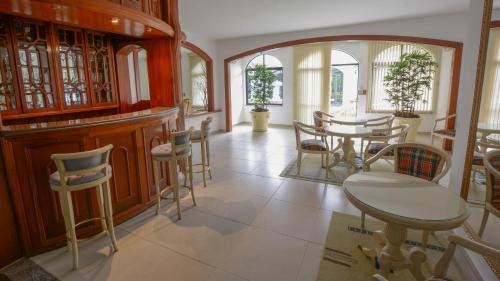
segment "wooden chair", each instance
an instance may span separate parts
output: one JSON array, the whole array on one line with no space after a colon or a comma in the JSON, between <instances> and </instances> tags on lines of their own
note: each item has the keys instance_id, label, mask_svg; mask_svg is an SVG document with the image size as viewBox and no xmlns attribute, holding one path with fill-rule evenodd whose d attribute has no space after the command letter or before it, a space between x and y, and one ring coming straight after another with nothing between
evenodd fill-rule
<instances>
[{"instance_id":1,"label":"wooden chair","mask_svg":"<svg viewBox=\"0 0 500 281\"><path fill-rule=\"evenodd\" d=\"M54 190L58 192L61 209L65 225L68 249L72 252L73 260L73 270L77 270L79 261L76 228L80 225L95 220L101 220L102 233L97 234L105 233L109 236L115 253L118 249L114 231L113 214L109 181L112 176L112 170L109 164L109 155L114 145L105 145L107 146L90 151L62 154L53 154L51 157L57 167L57 171L51 174L49 178L50 187ZM71 193L92 188L96 188L97 200L99 211L99 217L87 219L81 222L75 223L74 211Z\"/></svg>"},{"instance_id":2,"label":"wooden chair","mask_svg":"<svg viewBox=\"0 0 500 281\"><path fill-rule=\"evenodd\" d=\"M465 238L455 235L450 235L448 238L449 243L447 249L438 261L435 266L431 277L428 278L427 281L442 281L451 280L446 278L448 269L453 258L455 250L457 245L477 253L481 255L489 257L500 261L500 250L496 249L469 239ZM380 275L374 274L372 280L377 281L386 281L388 280Z\"/></svg>"},{"instance_id":3,"label":"wooden chair","mask_svg":"<svg viewBox=\"0 0 500 281\"><path fill-rule=\"evenodd\" d=\"M318 132L324 132L324 127L330 125L334 123L334 116L330 114L320 111L315 111L313 112L314 124ZM330 146L333 147L334 137L335 136L331 136L330 139ZM340 147L342 143L342 138L338 138L337 140L339 144ZM317 138L316 136L315 139Z\"/></svg>"},{"instance_id":4,"label":"wooden chair","mask_svg":"<svg viewBox=\"0 0 500 281\"><path fill-rule=\"evenodd\" d=\"M473 156L472 169L472 176L474 184L475 182L477 172L485 174L486 173L485 168L484 161L485 155L488 151L495 150L500 150L500 142L494 139L488 139L488 137L485 141L481 141L479 138L476 142L475 148Z\"/></svg>"},{"instance_id":5,"label":"wooden chair","mask_svg":"<svg viewBox=\"0 0 500 281\"><path fill-rule=\"evenodd\" d=\"M369 171L371 164L388 154L393 154L394 160L394 172L413 176L437 183L449 171L451 164L451 158L446 152L442 150L429 145L413 143L405 143L401 144L392 144L384 148L370 158L365 161L364 166L364 171ZM422 239L422 248L425 250L427 246L428 238L428 232L424 231ZM365 213L362 213L361 218L362 222L360 227L364 228L365 224Z\"/></svg>"},{"instance_id":6,"label":"wooden chair","mask_svg":"<svg viewBox=\"0 0 500 281\"><path fill-rule=\"evenodd\" d=\"M490 212L497 217L500 217L500 150L493 150L488 152L487 152L484 158L484 164L486 171L486 184L487 188L486 193L486 199L483 216L480 228L478 233L481 238L483 235Z\"/></svg>"},{"instance_id":7,"label":"wooden chair","mask_svg":"<svg viewBox=\"0 0 500 281\"><path fill-rule=\"evenodd\" d=\"M304 124L297 121L293 121L296 137L296 142L298 155L297 160L298 171L297 174L300 174L302 158L303 153L312 154L321 154L322 160L322 166L328 167L330 154L334 152L330 150L327 139L327 134L317 131L317 127ZM314 138L308 139L302 139L301 133L315 137L319 137L319 139ZM326 177L328 177L328 168L326 168Z\"/></svg>"},{"instance_id":8,"label":"wooden chair","mask_svg":"<svg viewBox=\"0 0 500 281\"><path fill-rule=\"evenodd\" d=\"M177 162L180 160L187 160L187 165L186 170L189 174L190 185L189 188L191 192L192 200L195 207L196 204L193 185L192 164L192 145L191 136L193 129L192 126L189 130L178 132L172 132L170 135L170 142L156 146L151 151L153 162L153 168L154 180L157 193L157 205L156 214L159 215L161 199L168 199L161 195L168 189L160 190L160 162L167 162L170 176L170 182L173 190L173 194L177 207L177 213L179 221L182 217L181 215L180 204L179 187L177 167Z\"/></svg>"},{"instance_id":9,"label":"wooden chair","mask_svg":"<svg viewBox=\"0 0 500 281\"><path fill-rule=\"evenodd\" d=\"M450 119L456 118L456 114L452 114L445 117L436 119L433 128L431 132L431 144L434 145L434 141L435 137L438 137L442 139L442 140L447 139L454 140L455 138L456 130L454 129L446 129L445 126L446 121ZM439 125L441 124L445 124L443 126ZM442 128L438 129L438 126Z\"/></svg>"},{"instance_id":10,"label":"wooden chair","mask_svg":"<svg viewBox=\"0 0 500 281\"><path fill-rule=\"evenodd\" d=\"M373 137L366 138L368 142L365 150L363 159L367 159L370 157L375 155L383 149L388 146L392 144L401 144L405 142L408 131L411 125L406 124L388 129L375 129ZM394 155L390 152L389 154L381 156L381 158L388 159L393 159Z\"/></svg>"},{"instance_id":11,"label":"wooden chair","mask_svg":"<svg viewBox=\"0 0 500 281\"><path fill-rule=\"evenodd\" d=\"M387 116L386 116L370 119L367 120L364 125L366 127L372 128L374 133L373 135L375 138L381 136L386 136L387 133L391 133L387 130L392 128L393 122L395 118L394 115L389 115ZM361 138L361 152L365 151L364 150L364 142L367 141L371 141L369 140L373 137L369 137L365 138Z\"/></svg>"},{"instance_id":12,"label":"wooden chair","mask_svg":"<svg viewBox=\"0 0 500 281\"><path fill-rule=\"evenodd\" d=\"M210 165L209 141L210 129L210 125L213 119L210 115L206 119L201 122L200 130L193 131L192 136L192 143L200 143L201 148L202 164L195 164L192 166L202 166L202 171L204 187L207 187L206 180L206 173L208 170L209 178L212 179L212 175ZM186 183L186 176L185 181Z\"/></svg>"}]
</instances>

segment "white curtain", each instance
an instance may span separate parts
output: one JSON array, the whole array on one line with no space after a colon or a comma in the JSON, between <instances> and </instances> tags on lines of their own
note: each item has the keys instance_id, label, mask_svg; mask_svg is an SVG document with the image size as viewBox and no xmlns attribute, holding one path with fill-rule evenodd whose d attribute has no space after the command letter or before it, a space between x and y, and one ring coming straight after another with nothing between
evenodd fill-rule
<instances>
[{"instance_id":1,"label":"white curtain","mask_svg":"<svg viewBox=\"0 0 500 281\"><path fill-rule=\"evenodd\" d=\"M329 113L329 101L331 89L331 57L332 43L325 43L323 44L311 44L295 46L293 51L294 55L294 93L295 101L294 118L299 121L308 124L313 124L313 111L320 110Z\"/></svg>"},{"instance_id":2,"label":"white curtain","mask_svg":"<svg viewBox=\"0 0 500 281\"><path fill-rule=\"evenodd\" d=\"M500 30L496 29L491 29L488 50L484 81L483 85L482 98L479 118L479 122L488 123L500 123Z\"/></svg>"},{"instance_id":3,"label":"white curtain","mask_svg":"<svg viewBox=\"0 0 500 281\"><path fill-rule=\"evenodd\" d=\"M440 63L441 59L441 48L431 45L415 44L400 42L376 41L370 41L369 44L368 60L369 64L367 76L368 77L367 108L367 112L381 112L392 111L392 105L386 100L387 96L385 91L384 78L388 71L390 66L396 61L398 61L402 53L405 53L420 49L430 52L436 62ZM432 89L424 91L423 98L427 103L421 102L417 103L416 110L420 112L432 112L436 100L435 89L439 89L439 79L433 79ZM438 67L433 77L439 77L439 67Z\"/></svg>"}]
</instances>

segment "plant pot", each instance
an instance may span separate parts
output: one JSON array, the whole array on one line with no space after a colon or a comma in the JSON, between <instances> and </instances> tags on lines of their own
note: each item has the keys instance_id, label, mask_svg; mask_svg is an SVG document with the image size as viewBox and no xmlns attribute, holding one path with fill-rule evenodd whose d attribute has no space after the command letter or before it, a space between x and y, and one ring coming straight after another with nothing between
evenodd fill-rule
<instances>
[{"instance_id":1,"label":"plant pot","mask_svg":"<svg viewBox=\"0 0 500 281\"><path fill-rule=\"evenodd\" d=\"M395 117L393 124L393 126L399 126L403 124L407 124L411 126L410 127L406 138L406 142L415 142L416 136L423 117L413 118Z\"/></svg>"},{"instance_id":2,"label":"plant pot","mask_svg":"<svg viewBox=\"0 0 500 281\"><path fill-rule=\"evenodd\" d=\"M270 113L269 111L258 112L252 111L250 113L252 117L252 119L253 131L258 132L263 132L267 131L268 127L268 121Z\"/></svg>"}]
</instances>

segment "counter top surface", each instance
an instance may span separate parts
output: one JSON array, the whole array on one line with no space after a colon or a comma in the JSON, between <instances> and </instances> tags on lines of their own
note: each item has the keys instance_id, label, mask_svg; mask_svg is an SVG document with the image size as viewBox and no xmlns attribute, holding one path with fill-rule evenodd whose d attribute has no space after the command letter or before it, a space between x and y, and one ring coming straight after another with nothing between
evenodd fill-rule
<instances>
[{"instance_id":1,"label":"counter top surface","mask_svg":"<svg viewBox=\"0 0 500 281\"><path fill-rule=\"evenodd\" d=\"M117 114L111 115L87 118L49 122L26 124L3 126L0 131L0 136L7 136L47 131L62 130L72 128L89 127L99 125L103 125L123 122L126 121L130 121L167 114L177 113L178 109L175 107L157 107L149 109L134 112Z\"/></svg>"}]
</instances>

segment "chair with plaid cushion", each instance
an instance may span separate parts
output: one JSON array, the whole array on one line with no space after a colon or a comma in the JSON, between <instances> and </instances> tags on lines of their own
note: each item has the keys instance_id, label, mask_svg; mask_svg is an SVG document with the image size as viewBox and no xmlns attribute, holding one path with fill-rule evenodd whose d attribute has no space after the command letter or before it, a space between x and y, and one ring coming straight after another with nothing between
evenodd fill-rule
<instances>
[{"instance_id":1,"label":"chair with plaid cushion","mask_svg":"<svg viewBox=\"0 0 500 281\"><path fill-rule=\"evenodd\" d=\"M476 141L475 150L474 150L472 166L472 182L475 183L477 172L485 174L484 159L485 155L487 151L496 150L500 150L500 142L495 139L490 139L486 138L486 140L480 140Z\"/></svg>"},{"instance_id":2,"label":"chair with plaid cushion","mask_svg":"<svg viewBox=\"0 0 500 281\"><path fill-rule=\"evenodd\" d=\"M363 159L367 159L372 156L376 154L385 148L392 144L403 143L405 142L406 138L410 125L406 124L388 129L374 129L372 137L368 138L368 142L365 150ZM386 155L381 156L381 158L388 159L393 159L394 156L393 151L389 151Z\"/></svg>"},{"instance_id":3,"label":"chair with plaid cushion","mask_svg":"<svg viewBox=\"0 0 500 281\"><path fill-rule=\"evenodd\" d=\"M452 261L456 247L459 246L477 253L481 255L489 257L495 260L500 261L500 250L493 248L489 246L466 238L456 235L451 234L448 238L449 243L446 250L436 264L432 272L432 276L425 280L430 281L442 281L451 280L447 278L447 272L450 265ZM378 274L374 274L372 280L377 281L387 281L387 279L382 276Z\"/></svg>"},{"instance_id":4,"label":"chair with plaid cushion","mask_svg":"<svg viewBox=\"0 0 500 281\"><path fill-rule=\"evenodd\" d=\"M493 150L486 153L484 159L484 164L486 172L486 184L487 188L486 193L486 199L483 216L480 228L478 233L481 238L483 234L490 213L500 218L500 150Z\"/></svg>"},{"instance_id":5,"label":"chair with plaid cushion","mask_svg":"<svg viewBox=\"0 0 500 281\"><path fill-rule=\"evenodd\" d=\"M364 150L364 145L365 141L368 141L374 137L386 136L391 133L389 131L392 127L393 122L395 117L393 116L395 115L387 115L389 116L377 117L379 118L368 119L364 125L366 127L372 128L373 130L373 135L369 137L363 138L361 140L361 152L365 151Z\"/></svg>"},{"instance_id":6,"label":"chair with plaid cushion","mask_svg":"<svg viewBox=\"0 0 500 281\"><path fill-rule=\"evenodd\" d=\"M384 148L370 158L365 161L364 168L365 172L370 170L370 165L382 157L390 153L394 154L394 172L408 175L420 178L437 183L449 171L451 164L451 158L446 152L442 150L429 145L414 143L402 143L398 144L392 144ZM424 231L422 242L422 248L425 250L427 246L428 236L428 232ZM365 221L365 214L362 213L362 226L364 229Z\"/></svg>"},{"instance_id":7,"label":"chair with plaid cushion","mask_svg":"<svg viewBox=\"0 0 500 281\"><path fill-rule=\"evenodd\" d=\"M327 134L318 131L317 127L304 124L298 121L294 121L294 126L296 137L296 142L298 155L297 160L297 168L298 166L297 174L300 174L302 158L303 153L312 154L321 154L322 160L322 166L328 167L330 154L334 152L330 150L327 139ZM306 139L302 139L302 133L310 136L314 136L315 138ZM326 177L328 177L328 169L324 169L326 170Z\"/></svg>"},{"instance_id":8,"label":"chair with plaid cushion","mask_svg":"<svg viewBox=\"0 0 500 281\"><path fill-rule=\"evenodd\" d=\"M445 123L450 119L454 119L456 116L456 114L452 114L445 117L436 119L433 128L431 132L431 142L433 146L435 137L438 137L442 139L442 140L447 139L454 140L455 138L455 133L456 133L455 129L447 129Z\"/></svg>"},{"instance_id":9,"label":"chair with plaid cushion","mask_svg":"<svg viewBox=\"0 0 500 281\"><path fill-rule=\"evenodd\" d=\"M334 116L330 114L320 111L314 111L313 114L314 124L316 128L316 131L323 133L325 132L325 126L331 125L334 121ZM330 140L330 144L332 148L333 146L334 137L332 135L330 139ZM338 141L340 143L342 142L342 138L339 138ZM316 136L315 139L317 138Z\"/></svg>"}]
</instances>

